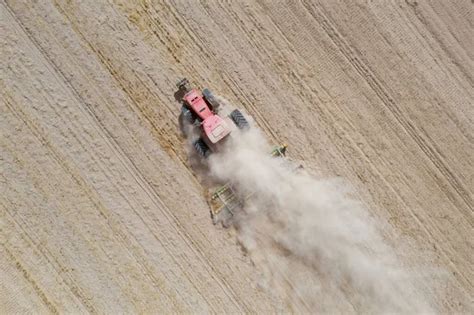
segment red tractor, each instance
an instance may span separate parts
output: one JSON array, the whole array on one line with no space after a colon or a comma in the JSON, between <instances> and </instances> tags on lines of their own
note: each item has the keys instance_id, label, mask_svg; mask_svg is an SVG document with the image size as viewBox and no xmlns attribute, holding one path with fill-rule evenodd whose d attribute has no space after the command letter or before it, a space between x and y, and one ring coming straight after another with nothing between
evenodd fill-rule
<instances>
[{"instance_id":1,"label":"red tractor","mask_svg":"<svg viewBox=\"0 0 474 315\"><path fill-rule=\"evenodd\" d=\"M192 143L194 147L201 156L206 157L210 154L210 152L215 150L217 144L225 139L236 127L240 129L245 129L249 128L249 123L240 111L236 109L231 112L228 116L221 117L219 114L219 103L208 89L203 89L202 93L198 90L190 87L189 81L185 78L177 83L181 102L182 102L181 117L185 122L199 128L200 138Z\"/></svg>"}]
</instances>

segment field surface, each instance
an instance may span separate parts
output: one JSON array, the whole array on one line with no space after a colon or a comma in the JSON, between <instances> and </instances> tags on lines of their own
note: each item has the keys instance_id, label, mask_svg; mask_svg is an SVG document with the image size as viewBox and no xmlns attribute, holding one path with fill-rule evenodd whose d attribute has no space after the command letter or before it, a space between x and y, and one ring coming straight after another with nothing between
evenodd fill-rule
<instances>
[{"instance_id":1,"label":"field surface","mask_svg":"<svg viewBox=\"0 0 474 315\"><path fill-rule=\"evenodd\" d=\"M472 312L474 285L474 14L472 1L308 1L143 1L109 0L61 1L0 0L0 313L167 313L172 312L255 313L329 311L294 302L283 289L272 293L258 285L261 271L237 244L234 232L213 226L201 183L191 168L178 124L179 104L174 100L175 82L184 76L200 87L208 87L249 113L271 142L288 142L290 156L326 176L341 176L351 183L372 215L391 226L384 235L408 271L417 276L421 293L431 297L431 307L440 313Z\"/></svg>"}]
</instances>

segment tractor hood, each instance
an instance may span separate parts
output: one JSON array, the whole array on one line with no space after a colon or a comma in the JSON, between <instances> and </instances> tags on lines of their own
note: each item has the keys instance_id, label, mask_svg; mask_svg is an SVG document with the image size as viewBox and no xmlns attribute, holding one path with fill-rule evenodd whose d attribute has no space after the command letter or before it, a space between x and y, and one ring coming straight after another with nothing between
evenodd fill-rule
<instances>
[{"instance_id":1,"label":"tractor hood","mask_svg":"<svg viewBox=\"0 0 474 315\"><path fill-rule=\"evenodd\" d=\"M203 129L206 135L210 141L214 144L216 143L226 136L232 131L228 123L223 119L217 115L212 115L204 120L202 124Z\"/></svg>"}]
</instances>

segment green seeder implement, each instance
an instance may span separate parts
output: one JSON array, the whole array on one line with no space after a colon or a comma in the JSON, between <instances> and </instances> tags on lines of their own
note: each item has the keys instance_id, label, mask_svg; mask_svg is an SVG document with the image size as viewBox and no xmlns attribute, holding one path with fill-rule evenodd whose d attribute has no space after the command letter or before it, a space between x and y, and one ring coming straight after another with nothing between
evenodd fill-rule
<instances>
[{"instance_id":1,"label":"green seeder implement","mask_svg":"<svg viewBox=\"0 0 474 315\"><path fill-rule=\"evenodd\" d=\"M252 194L247 195L243 198L238 196L236 192L230 183L227 183L214 191L210 197L211 216L214 224L222 222L224 226L227 226L233 216L234 216L235 212L242 208L244 203ZM285 157L287 147L286 143L282 145L276 146L272 149L271 155L273 157Z\"/></svg>"}]
</instances>

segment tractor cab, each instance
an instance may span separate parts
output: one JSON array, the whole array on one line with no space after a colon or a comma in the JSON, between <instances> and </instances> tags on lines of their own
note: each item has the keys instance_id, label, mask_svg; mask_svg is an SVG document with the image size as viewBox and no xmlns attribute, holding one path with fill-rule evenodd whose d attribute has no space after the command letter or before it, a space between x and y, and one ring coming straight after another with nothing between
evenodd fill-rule
<instances>
[{"instance_id":1,"label":"tractor cab","mask_svg":"<svg viewBox=\"0 0 474 315\"><path fill-rule=\"evenodd\" d=\"M200 117L203 121L214 114L210 109L202 96L196 89L193 89L184 95L183 99L188 105L193 112Z\"/></svg>"}]
</instances>

